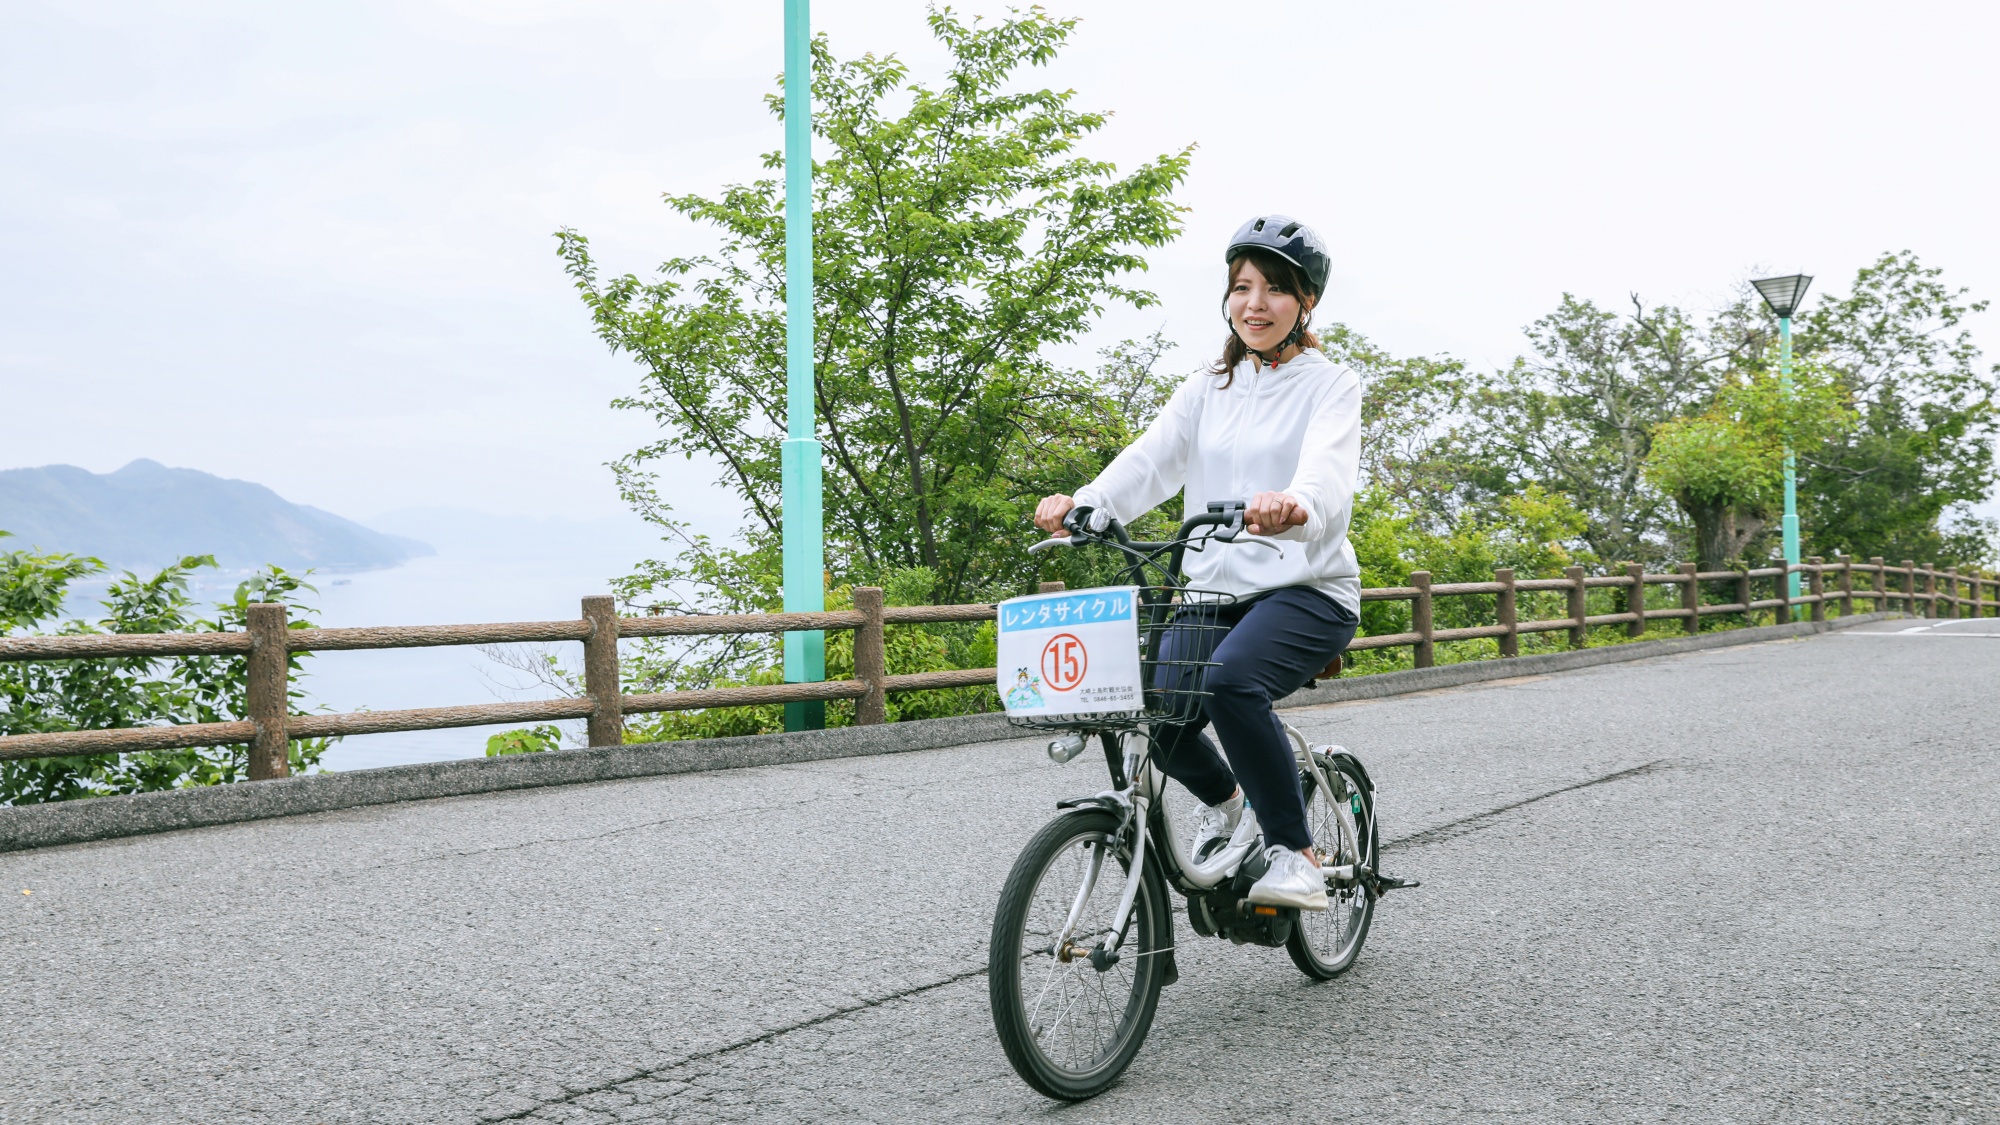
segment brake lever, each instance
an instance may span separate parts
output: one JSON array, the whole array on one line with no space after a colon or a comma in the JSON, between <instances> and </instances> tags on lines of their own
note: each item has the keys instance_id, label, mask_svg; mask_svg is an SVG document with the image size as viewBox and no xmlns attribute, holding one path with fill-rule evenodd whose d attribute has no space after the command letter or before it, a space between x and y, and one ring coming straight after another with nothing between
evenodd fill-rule
<instances>
[{"instance_id":1,"label":"brake lever","mask_svg":"<svg viewBox=\"0 0 2000 1125\"><path fill-rule=\"evenodd\" d=\"M1239 543L1255 544L1269 548L1277 552L1280 558L1284 558L1284 551L1277 543L1265 537L1254 535L1242 535L1243 529L1239 524L1219 530L1201 538L1197 543L1204 543L1211 539L1217 541L1230 544Z\"/></svg>"},{"instance_id":2,"label":"brake lever","mask_svg":"<svg viewBox=\"0 0 2000 1125\"><path fill-rule=\"evenodd\" d=\"M1050 538L1028 547L1028 554L1037 554L1044 550L1058 546L1076 546L1084 541L1080 536Z\"/></svg>"}]
</instances>

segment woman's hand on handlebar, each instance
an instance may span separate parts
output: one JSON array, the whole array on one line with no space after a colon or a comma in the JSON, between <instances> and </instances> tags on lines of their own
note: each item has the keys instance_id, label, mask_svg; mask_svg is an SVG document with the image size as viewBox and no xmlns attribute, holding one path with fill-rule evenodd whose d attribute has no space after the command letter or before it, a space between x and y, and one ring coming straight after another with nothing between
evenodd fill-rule
<instances>
[{"instance_id":1,"label":"woman's hand on handlebar","mask_svg":"<svg viewBox=\"0 0 2000 1125\"><path fill-rule=\"evenodd\" d=\"M1067 533L1062 521L1075 506L1075 500L1069 495L1057 494L1046 497L1040 501L1033 517L1035 526L1051 536L1061 535Z\"/></svg>"},{"instance_id":2,"label":"woman's hand on handlebar","mask_svg":"<svg viewBox=\"0 0 2000 1125\"><path fill-rule=\"evenodd\" d=\"M1295 500L1283 492L1267 491L1255 495L1245 508L1245 525L1250 534L1264 536L1275 535L1291 527L1304 525L1307 521L1306 510Z\"/></svg>"}]
</instances>

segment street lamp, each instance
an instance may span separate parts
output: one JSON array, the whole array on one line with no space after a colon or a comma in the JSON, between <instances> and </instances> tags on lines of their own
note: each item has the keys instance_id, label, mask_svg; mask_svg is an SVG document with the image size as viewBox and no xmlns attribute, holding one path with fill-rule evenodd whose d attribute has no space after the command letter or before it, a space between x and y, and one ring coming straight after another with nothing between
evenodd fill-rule
<instances>
[{"instance_id":1,"label":"street lamp","mask_svg":"<svg viewBox=\"0 0 2000 1125\"><path fill-rule=\"evenodd\" d=\"M811 118L811 68L808 0L784 0L785 171L786 175L787 436L781 445L782 498L783 605L786 612L816 612L824 610L821 453L815 427ZM825 680L823 631L796 631L784 633L785 682L817 682ZM786 730L818 729L824 727L824 702L786 703Z\"/></svg>"},{"instance_id":2,"label":"street lamp","mask_svg":"<svg viewBox=\"0 0 2000 1125\"><path fill-rule=\"evenodd\" d=\"M1791 318L1801 302L1812 280L1810 275L1792 275L1753 281L1753 285L1779 320L1781 345L1780 364L1780 393L1788 399L1791 392L1792 355ZM1784 462L1784 511L1782 525L1783 554L1788 565L1795 566L1800 562L1800 539L1796 505L1795 456L1787 440ZM1800 593L1799 574L1789 571L1788 594L1795 599Z\"/></svg>"}]
</instances>

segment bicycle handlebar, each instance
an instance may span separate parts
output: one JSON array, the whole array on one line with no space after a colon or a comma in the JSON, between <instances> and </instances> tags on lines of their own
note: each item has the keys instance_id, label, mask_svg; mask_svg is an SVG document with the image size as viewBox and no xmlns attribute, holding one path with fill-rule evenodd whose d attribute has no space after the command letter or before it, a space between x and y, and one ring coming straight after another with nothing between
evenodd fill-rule
<instances>
[{"instance_id":1,"label":"bicycle handlebar","mask_svg":"<svg viewBox=\"0 0 2000 1125\"><path fill-rule=\"evenodd\" d=\"M1102 509L1076 505L1064 516L1063 525L1070 533L1067 537L1053 537L1030 546L1028 550L1032 555L1057 546L1079 546L1092 542L1102 542L1117 546L1138 564L1156 559L1163 552L1173 552L1167 572L1178 579L1182 551L1196 539L1195 532L1207 526L1221 529L1199 538L1204 542L1210 539L1225 543L1250 542L1269 547L1283 556L1283 549L1266 538L1255 536L1239 541L1245 529L1245 501L1209 502L1206 512L1188 516L1182 522L1175 538L1164 542L1135 541L1131 539L1121 524Z\"/></svg>"}]
</instances>

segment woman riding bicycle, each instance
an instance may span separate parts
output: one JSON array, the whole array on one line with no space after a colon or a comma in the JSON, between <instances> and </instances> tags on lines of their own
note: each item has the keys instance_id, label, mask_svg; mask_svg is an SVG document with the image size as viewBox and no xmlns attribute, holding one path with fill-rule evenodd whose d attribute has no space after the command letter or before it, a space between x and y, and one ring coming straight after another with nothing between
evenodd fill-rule
<instances>
[{"instance_id":1,"label":"woman riding bicycle","mask_svg":"<svg viewBox=\"0 0 2000 1125\"><path fill-rule=\"evenodd\" d=\"M1050 495L1039 503L1034 523L1053 536L1073 507L1090 506L1127 523L1181 491L1187 512L1202 512L1209 502L1247 499L1245 530L1283 542L1282 552L1218 549L1187 553L1184 565L1189 588L1235 596L1221 614L1230 630L1215 649L1201 713L1190 723L1155 729L1156 755L1165 772L1203 802L1192 850L1199 857L1210 841L1264 834L1269 869L1248 892L1250 902L1325 911L1329 898L1310 834L1295 756L1271 705L1304 685L1341 653L1358 627L1359 570L1347 536L1359 463L1361 385L1358 373L1327 361L1309 325L1331 268L1323 243L1313 230L1283 215L1266 215L1244 224L1228 244L1224 310L1232 331L1215 366L1187 378L1144 434L1074 496ZM1227 764L1202 729L1212 725L1227 753Z\"/></svg>"}]
</instances>

